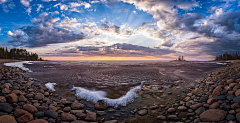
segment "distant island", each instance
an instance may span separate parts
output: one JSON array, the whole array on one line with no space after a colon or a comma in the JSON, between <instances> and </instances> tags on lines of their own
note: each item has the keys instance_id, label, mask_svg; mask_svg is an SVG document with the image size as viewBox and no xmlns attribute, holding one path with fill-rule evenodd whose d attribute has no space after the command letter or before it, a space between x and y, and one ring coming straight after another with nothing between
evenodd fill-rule
<instances>
[{"instance_id":1,"label":"distant island","mask_svg":"<svg viewBox=\"0 0 240 123\"><path fill-rule=\"evenodd\" d=\"M186 61L183 56L179 56L175 61Z\"/></svg>"},{"instance_id":2,"label":"distant island","mask_svg":"<svg viewBox=\"0 0 240 123\"><path fill-rule=\"evenodd\" d=\"M44 60L40 57L39 57L37 53L28 52L26 49L13 48L9 50L6 48L4 48L0 47L0 59L10 59L21 60L36 61L42 61Z\"/></svg>"},{"instance_id":3,"label":"distant island","mask_svg":"<svg viewBox=\"0 0 240 123\"><path fill-rule=\"evenodd\" d=\"M229 55L226 51L226 53L222 55L216 56L215 60L217 61L218 60L239 60L240 59L240 55L239 52L234 53L230 54Z\"/></svg>"}]
</instances>

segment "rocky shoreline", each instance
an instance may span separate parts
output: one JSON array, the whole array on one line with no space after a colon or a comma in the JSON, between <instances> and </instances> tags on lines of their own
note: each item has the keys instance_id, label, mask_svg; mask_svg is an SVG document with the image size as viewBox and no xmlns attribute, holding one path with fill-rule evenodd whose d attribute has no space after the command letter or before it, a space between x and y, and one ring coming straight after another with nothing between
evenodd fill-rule
<instances>
[{"instance_id":1,"label":"rocky shoreline","mask_svg":"<svg viewBox=\"0 0 240 123\"><path fill-rule=\"evenodd\" d=\"M0 86L1 90L0 97L0 123L17 123L15 122L23 123L27 122L32 123L48 123L46 122L55 123L67 123L102 122L107 123L128 122L132 121L119 121L113 117L107 121L104 117L97 121L97 117L104 116L108 113L115 113L117 109L111 108L111 109L102 102L97 102L96 104L92 104L89 101L86 105L94 105L94 110L85 110L85 105L80 103L81 98L69 99L62 98L58 93L49 90L35 79L31 78L25 76L26 72L18 68L4 66L0 63L0 75L1 81ZM187 92L186 97L182 100L178 100L170 105L154 105L147 107L138 108L127 113L140 117L144 117L152 111L156 111L159 115L155 118L157 122L200 122L240 122L240 69L240 63L236 63L229 66L215 70L209 74L207 78L199 82L195 87L189 88L187 91L183 90L183 92ZM121 109L121 114L117 114L119 117L127 111ZM147 122L147 119L146 119L141 122Z\"/></svg>"}]
</instances>

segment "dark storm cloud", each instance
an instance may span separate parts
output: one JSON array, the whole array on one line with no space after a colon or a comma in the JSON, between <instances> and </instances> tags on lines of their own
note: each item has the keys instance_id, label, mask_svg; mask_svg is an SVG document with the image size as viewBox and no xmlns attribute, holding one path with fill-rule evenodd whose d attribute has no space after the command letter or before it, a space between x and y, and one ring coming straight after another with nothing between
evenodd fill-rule
<instances>
[{"instance_id":1,"label":"dark storm cloud","mask_svg":"<svg viewBox=\"0 0 240 123\"><path fill-rule=\"evenodd\" d=\"M75 47L80 51L98 51L99 50L98 47L87 47L77 46L79 47Z\"/></svg>"},{"instance_id":2,"label":"dark storm cloud","mask_svg":"<svg viewBox=\"0 0 240 123\"><path fill-rule=\"evenodd\" d=\"M227 12L219 16L213 20L214 24L224 27L225 30L223 30L229 33L232 33L234 31L240 33L240 12Z\"/></svg>"},{"instance_id":3,"label":"dark storm cloud","mask_svg":"<svg viewBox=\"0 0 240 123\"><path fill-rule=\"evenodd\" d=\"M46 13L42 13L42 14L32 20L33 24L32 26L26 26L18 29L14 34L10 33L7 35L13 39L8 42L15 46L37 47L41 47L46 46L50 44L63 43L72 42L84 39L86 38L86 35L83 33L75 33L69 29L68 28L58 27L57 25L61 23L56 22L60 19L58 18L53 18L47 15L49 14Z\"/></svg>"},{"instance_id":4,"label":"dark storm cloud","mask_svg":"<svg viewBox=\"0 0 240 123\"><path fill-rule=\"evenodd\" d=\"M100 47L86 46L87 47L81 46L77 46L73 48L67 49L62 49L56 50L60 53L57 55L62 55L62 56L66 55L70 55L67 53L71 53L71 55L76 56L123 56L127 57L142 56L159 56L166 55L171 53L175 53L176 52L171 50L165 49L160 49L159 47L155 47L153 48L136 45L128 44L118 44L120 43L109 46L104 46Z\"/></svg>"}]
</instances>

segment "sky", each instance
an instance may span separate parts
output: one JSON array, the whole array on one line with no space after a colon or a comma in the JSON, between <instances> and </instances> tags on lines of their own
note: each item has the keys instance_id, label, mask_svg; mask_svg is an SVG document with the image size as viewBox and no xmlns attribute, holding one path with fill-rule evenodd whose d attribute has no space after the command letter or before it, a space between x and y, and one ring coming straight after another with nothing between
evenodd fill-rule
<instances>
[{"instance_id":1,"label":"sky","mask_svg":"<svg viewBox=\"0 0 240 123\"><path fill-rule=\"evenodd\" d=\"M213 60L216 55L220 55L226 53L240 52L240 0L0 0L0 47L16 48L23 48L29 51L38 53L42 58L50 60L173 60L180 56L184 56L186 60Z\"/></svg>"}]
</instances>

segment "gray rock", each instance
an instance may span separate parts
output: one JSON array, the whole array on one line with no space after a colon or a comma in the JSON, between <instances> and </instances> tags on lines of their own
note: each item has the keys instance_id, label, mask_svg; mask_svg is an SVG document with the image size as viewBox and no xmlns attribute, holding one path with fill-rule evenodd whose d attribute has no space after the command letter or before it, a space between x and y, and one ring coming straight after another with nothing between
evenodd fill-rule
<instances>
[{"instance_id":1,"label":"gray rock","mask_svg":"<svg viewBox=\"0 0 240 123\"><path fill-rule=\"evenodd\" d=\"M230 105L222 105L221 104L220 109L227 111L228 111L232 108L231 107Z\"/></svg>"},{"instance_id":2,"label":"gray rock","mask_svg":"<svg viewBox=\"0 0 240 123\"><path fill-rule=\"evenodd\" d=\"M200 114L204 112L205 110L205 108L203 107L198 108L195 112L196 114Z\"/></svg>"},{"instance_id":3,"label":"gray rock","mask_svg":"<svg viewBox=\"0 0 240 123\"><path fill-rule=\"evenodd\" d=\"M240 113L237 113L236 116L237 121L240 122Z\"/></svg>"},{"instance_id":4,"label":"gray rock","mask_svg":"<svg viewBox=\"0 0 240 123\"><path fill-rule=\"evenodd\" d=\"M58 113L53 111L48 110L48 111L45 112L44 115L50 118L52 118L56 119L58 117Z\"/></svg>"},{"instance_id":5,"label":"gray rock","mask_svg":"<svg viewBox=\"0 0 240 123\"><path fill-rule=\"evenodd\" d=\"M228 114L225 119L229 121L231 121L235 119L235 116L230 114Z\"/></svg>"},{"instance_id":6,"label":"gray rock","mask_svg":"<svg viewBox=\"0 0 240 123\"><path fill-rule=\"evenodd\" d=\"M44 112L38 112L33 115L36 117L40 117L44 116Z\"/></svg>"},{"instance_id":7,"label":"gray rock","mask_svg":"<svg viewBox=\"0 0 240 123\"><path fill-rule=\"evenodd\" d=\"M9 114L5 112L0 112L0 116L7 115Z\"/></svg>"},{"instance_id":8,"label":"gray rock","mask_svg":"<svg viewBox=\"0 0 240 123\"><path fill-rule=\"evenodd\" d=\"M233 100L235 96L233 95L228 95L227 98L229 101Z\"/></svg>"},{"instance_id":9,"label":"gray rock","mask_svg":"<svg viewBox=\"0 0 240 123\"><path fill-rule=\"evenodd\" d=\"M222 95L214 97L216 100L225 100L226 95L225 97L225 95Z\"/></svg>"},{"instance_id":10,"label":"gray rock","mask_svg":"<svg viewBox=\"0 0 240 123\"><path fill-rule=\"evenodd\" d=\"M201 97L200 100L200 102L205 102L209 99L206 97Z\"/></svg>"},{"instance_id":11,"label":"gray rock","mask_svg":"<svg viewBox=\"0 0 240 123\"><path fill-rule=\"evenodd\" d=\"M234 98L233 101L236 103L240 103L240 96L238 96Z\"/></svg>"},{"instance_id":12,"label":"gray rock","mask_svg":"<svg viewBox=\"0 0 240 123\"><path fill-rule=\"evenodd\" d=\"M10 113L13 109L14 108L6 103L0 103L0 111L6 112Z\"/></svg>"}]
</instances>

